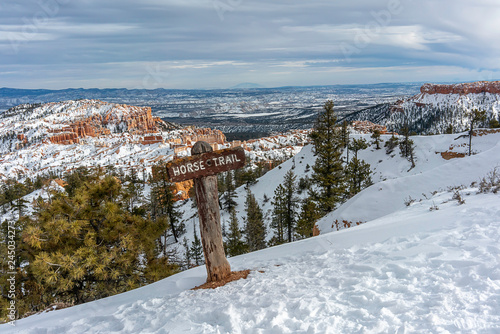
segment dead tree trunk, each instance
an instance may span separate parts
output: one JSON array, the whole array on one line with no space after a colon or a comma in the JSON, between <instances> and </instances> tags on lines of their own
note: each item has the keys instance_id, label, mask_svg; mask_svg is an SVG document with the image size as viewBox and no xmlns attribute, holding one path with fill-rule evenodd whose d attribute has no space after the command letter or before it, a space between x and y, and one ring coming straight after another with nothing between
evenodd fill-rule
<instances>
[{"instance_id":1,"label":"dead tree trunk","mask_svg":"<svg viewBox=\"0 0 500 334\"><path fill-rule=\"evenodd\" d=\"M230 275L231 271L230 265L225 255L222 236L218 198L217 175L205 176L194 179L194 184L200 224L200 232L204 255L207 274L207 282L222 280ZM196 155L212 151L211 147L208 143L199 141L192 147L192 155Z\"/></svg>"}]
</instances>

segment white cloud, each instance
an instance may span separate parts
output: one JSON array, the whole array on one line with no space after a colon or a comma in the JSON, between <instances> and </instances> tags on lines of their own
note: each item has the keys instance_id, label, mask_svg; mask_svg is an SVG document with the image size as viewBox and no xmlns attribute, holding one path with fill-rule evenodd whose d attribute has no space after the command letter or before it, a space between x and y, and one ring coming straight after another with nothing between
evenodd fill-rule
<instances>
[{"instance_id":1,"label":"white cloud","mask_svg":"<svg viewBox=\"0 0 500 334\"><path fill-rule=\"evenodd\" d=\"M404 82L412 79L404 73L417 74L429 69L428 76L434 76L438 73L449 76L445 71L433 71L432 68L448 66L454 70L461 68L475 73L480 67L491 70L500 69L500 5L497 0L422 0L417 2L408 0L379 0L339 1L323 0L308 1L288 0L147 0L143 1L113 0L105 1L87 0L79 2L68 2L46 21L30 31L26 23L43 9L36 3L23 5L7 4L0 13L0 54L6 75L0 76L0 86L9 86L23 79L25 84L51 82L69 85L72 79L77 87L94 82L114 86L128 85L134 87L148 75L145 64L154 64L159 66L163 74L168 72L169 80L159 80L169 87L182 86L222 86L232 80L259 82L261 76L268 87L274 82L283 85L305 82L325 84L327 72L330 80L363 82L363 76L356 77L357 73L378 73L381 81L386 81L382 72L397 73ZM14 53L8 34L20 34L26 32ZM353 46L355 51L347 58L341 49L342 45ZM21 69L17 78L4 66ZM226 9L221 20L216 5ZM390 3L399 3L398 10L390 10ZM343 77L343 73L351 73L353 78ZM63 72L72 74L61 78ZM251 74L251 79L242 80Z\"/></svg>"},{"instance_id":2,"label":"white cloud","mask_svg":"<svg viewBox=\"0 0 500 334\"><path fill-rule=\"evenodd\" d=\"M230 61L186 61L182 62L178 61L172 62L162 62L163 65L169 68L174 69L199 69L215 67L228 66L242 66L251 65L251 63L244 62Z\"/></svg>"},{"instance_id":3,"label":"white cloud","mask_svg":"<svg viewBox=\"0 0 500 334\"><path fill-rule=\"evenodd\" d=\"M417 50L429 50L429 44L444 43L444 44L457 42L462 40L461 36L451 33L429 29L416 25L411 26L391 26L386 28L373 38L373 43Z\"/></svg>"}]
</instances>

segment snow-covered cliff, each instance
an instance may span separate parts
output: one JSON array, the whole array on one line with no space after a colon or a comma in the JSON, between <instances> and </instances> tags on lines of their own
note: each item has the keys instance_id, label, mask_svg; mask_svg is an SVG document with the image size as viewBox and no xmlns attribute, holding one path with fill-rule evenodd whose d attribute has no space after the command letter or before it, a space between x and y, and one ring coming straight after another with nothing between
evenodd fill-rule
<instances>
[{"instance_id":1,"label":"snow-covered cliff","mask_svg":"<svg viewBox=\"0 0 500 334\"><path fill-rule=\"evenodd\" d=\"M487 111L487 120L479 126L486 126L490 120L499 118L500 102L500 81L490 82L483 82L466 83L451 85L424 84L421 88L421 93L403 101L399 101L390 107L391 112L389 117L385 124L390 128L395 130L407 121L412 129L419 133L444 133L451 124L454 132L458 132L465 131L470 125L469 115L474 109Z\"/></svg>"}]
</instances>

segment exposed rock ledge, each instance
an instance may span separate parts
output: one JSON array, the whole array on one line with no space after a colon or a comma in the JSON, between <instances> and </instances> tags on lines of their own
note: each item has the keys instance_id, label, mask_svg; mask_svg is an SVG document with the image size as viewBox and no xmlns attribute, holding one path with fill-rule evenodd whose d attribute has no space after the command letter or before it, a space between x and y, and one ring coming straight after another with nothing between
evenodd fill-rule
<instances>
[{"instance_id":1,"label":"exposed rock ledge","mask_svg":"<svg viewBox=\"0 0 500 334\"><path fill-rule=\"evenodd\" d=\"M426 83L420 88L421 93L432 94L455 94L464 95L473 93L474 94L488 93L495 94L500 94L500 81L481 81L477 82L467 83L454 84L450 85Z\"/></svg>"}]
</instances>

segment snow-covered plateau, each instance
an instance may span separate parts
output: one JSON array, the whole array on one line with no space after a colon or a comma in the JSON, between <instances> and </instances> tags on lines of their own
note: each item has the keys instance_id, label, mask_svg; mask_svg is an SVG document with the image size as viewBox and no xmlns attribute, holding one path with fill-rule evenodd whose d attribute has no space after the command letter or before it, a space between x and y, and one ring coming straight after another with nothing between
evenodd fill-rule
<instances>
[{"instance_id":1,"label":"snow-covered plateau","mask_svg":"<svg viewBox=\"0 0 500 334\"><path fill-rule=\"evenodd\" d=\"M181 127L152 116L150 108L103 102L98 100L79 100L40 104L23 104L0 114L0 179L15 178L22 180L27 177L34 178L38 175L51 173L57 175L81 167L112 166L117 169L121 169L126 173L134 169L145 179L151 172L151 166L161 161L167 162L178 156L190 155L190 147L198 140L203 140L220 149L242 144L247 150L249 156L255 159L283 159L297 153L308 140L308 130L298 130L282 135L235 143L227 142L223 133L219 131L205 128Z\"/></svg>"},{"instance_id":2,"label":"snow-covered plateau","mask_svg":"<svg viewBox=\"0 0 500 334\"><path fill-rule=\"evenodd\" d=\"M115 296L65 309L35 315L0 327L1 333L325 333L500 333L500 195L492 192L480 193L477 182L500 165L500 132L480 129L472 140L473 156L448 159L467 152L467 138L460 135L415 136L416 167L412 169L408 161L400 157L397 150L388 156L384 149L376 150L373 145L359 153L359 157L371 164L373 185L365 189L318 222L319 236L235 257L229 258L233 271L251 269L249 277L212 290L190 290L206 281L206 272L203 266L185 271L145 287ZM250 189L266 213L270 208L270 202L264 203L264 194L270 197L290 168L300 177L310 174L314 159L311 147L307 146L295 156L259 179ZM333 227L334 220L364 221L360 226L338 231ZM243 216L244 189L238 188L238 215ZM184 207L186 218L192 209L188 201ZM192 225L186 224L188 236L192 235ZM462 200L462 205L456 198L456 191ZM369 135L353 135L368 139ZM381 137L388 141L389 134Z\"/></svg>"}]
</instances>

